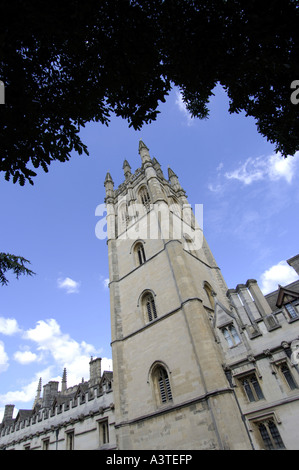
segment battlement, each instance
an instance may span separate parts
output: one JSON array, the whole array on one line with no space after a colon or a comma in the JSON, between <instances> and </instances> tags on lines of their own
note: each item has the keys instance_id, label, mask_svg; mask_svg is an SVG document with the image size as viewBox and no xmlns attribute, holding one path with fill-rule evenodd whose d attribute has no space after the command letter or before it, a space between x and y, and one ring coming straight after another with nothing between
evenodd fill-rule
<instances>
[{"instance_id":1,"label":"battlement","mask_svg":"<svg viewBox=\"0 0 299 470\"><path fill-rule=\"evenodd\" d=\"M85 433L87 433L89 428L95 429L94 425L95 421L102 421L106 418L111 423L115 420L111 418L114 414L113 390L109 386L106 390L97 388L88 390L85 394L70 399L69 401L62 404L57 403L52 409L42 409L36 413L32 409L32 415L21 419L16 419L13 423L3 427L0 431L0 449L16 447L16 445L24 447L27 441L31 441L35 438L40 441L44 440L47 437L52 437L60 431L68 432L68 429L84 423Z\"/></svg>"},{"instance_id":2,"label":"battlement","mask_svg":"<svg viewBox=\"0 0 299 470\"><path fill-rule=\"evenodd\" d=\"M100 359L91 360L91 375L90 380L71 387L66 388L66 370L63 375L61 391L58 391L58 382L51 381L44 386L44 395L40 398L41 380L39 383L37 395L31 410L19 410L15 420L13 416L14 405L6 405L4 417L0 427L0 449L22 449L27 448L44 449L44 443L53 448L68 448L68 433L73 433L77 441L76 448L80 448L80 441L83 449L88 448L88 443L92 443L92 448L101 448L102 444L106 448L115 448L114 429L110 433L113 440L101 442L100 435L100 427L104 423L107 428L114 423L113 373L109 371L104 371L101 377ZM84 440L89 436L87 444Z\"/></svg>"}]
</instances>

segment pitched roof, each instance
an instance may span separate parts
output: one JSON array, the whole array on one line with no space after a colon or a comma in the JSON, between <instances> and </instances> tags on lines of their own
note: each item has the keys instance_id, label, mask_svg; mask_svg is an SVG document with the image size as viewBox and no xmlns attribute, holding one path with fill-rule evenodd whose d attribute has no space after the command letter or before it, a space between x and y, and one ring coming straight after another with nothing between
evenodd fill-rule
<instances>
[{"instance_id":1,"label":"pitched roof","mask_svg":"<svg viewBox=\"0 0 299 470\"><path fill-rule=\"evenodd\" d=\"M22 421L31 417L33 413L33 410L21 409L20 409L17 415L15 420L16 422L21 421Z\"/></svg>"},{"instance_id":2,"label":"pitched roof","mask_svg":"<svg viewBox=\"0 0 299 470\"><path fill-rule=\"evenodd\" d=\"M272 311L274 311L278 309L279 308L277 304L278 300L279 293L281 289L286 289L284 290L292 291L292 294L299 295L299 280L296 281L283 287L279 286L280 287L276 290L270 293L265 295L265 299L266 299Z\"/></svg>"},{"instance_id":3,"label":"pitched roof","mask_svg":"<svg viewBox=\"0 0 299 470\"><path fill-rule=\"evenodd\" d=\"M286 303L290 302L299 298L299 292L280 286L278 293L276 304L276 305L279 309L284 303Z\"/></svg>"}]
</instances>

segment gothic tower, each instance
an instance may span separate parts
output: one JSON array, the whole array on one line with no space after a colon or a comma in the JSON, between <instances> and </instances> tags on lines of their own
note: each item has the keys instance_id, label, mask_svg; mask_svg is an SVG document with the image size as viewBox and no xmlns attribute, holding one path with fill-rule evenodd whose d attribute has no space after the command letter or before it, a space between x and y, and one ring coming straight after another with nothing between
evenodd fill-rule
<instances>
[{"instance_id":1,"label":"gothic tower","mask_svg":"<svg viewBox=\"0 0 299 470\"><path fill-rule=\"evenodd\" d=\"M110 287L112 351L114 379L115 422L118 449L250 449L250 441L242 420L234 392L226 377L223 367L224 361L214 328L216 311L230 312L226 284L196 220L176 174L169 167L166 179L157 160L151 157L145 144L141 140L138 147L142 166L133 173L128 161L123 162L124 181L116 190L110 173L105 178Z\"/></svg>"}]
</instances>

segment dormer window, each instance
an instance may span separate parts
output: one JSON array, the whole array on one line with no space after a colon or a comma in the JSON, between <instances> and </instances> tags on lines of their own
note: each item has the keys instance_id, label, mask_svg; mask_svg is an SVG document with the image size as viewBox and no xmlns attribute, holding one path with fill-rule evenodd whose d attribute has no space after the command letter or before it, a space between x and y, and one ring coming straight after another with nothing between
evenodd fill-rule
<instances>
[{"instance_id":1,"label":"dormer window","mask_svg":"<svg viewBox=\"0 0 299 470\"><path fill-rule=\"evenodd\" d=\"M229 347L231 348L238 345L241 341L238 334L236 329L233 324L230 324L223 328L222 327L222 332L227 342Z\"/></svg>"},{"instance_id":2,"label":"dormer window","mask_svg":"<svg viewBox=\"0 0 299 470\"><path fill-rule=\"evenodd\" d=\"M298 318L298 315L294 307L291 303L287 303L289 304L285 304L285 306L284 306L290 319L293 319Z\"/></svg>"}]
</instances>

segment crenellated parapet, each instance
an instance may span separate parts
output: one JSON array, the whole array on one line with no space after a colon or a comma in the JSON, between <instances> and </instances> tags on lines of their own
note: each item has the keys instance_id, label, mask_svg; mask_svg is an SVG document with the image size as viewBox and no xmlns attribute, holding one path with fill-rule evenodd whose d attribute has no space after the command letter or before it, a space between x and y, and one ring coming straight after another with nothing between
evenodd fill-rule
<instances>
[{"instance_id":1,"label":"crenellated parapet","mask_svg":"<svg viewBox=\"0 0 299 470\"><path fill-rule=\"evenodd\" d=\"M17 448L23 448L29 441L31 450L34 447L38 448L42 446L42 441L48 437L52 443L56 438L56 434L60 433L60 438L71 429L75 430L83 426L86 434L95 431L95 424L106 419L110 423L114 423L114 403L112 386L110 385L105 389L98 387L87 390L85 394L81 394L73 397L61 404L58 399L53 407L49 408L43 408L39 410L32 410L31 416L28 416L24 419L17 419L9 425L2 428L0 432L0 449ZM35 440L35 446L32 444Z\"/></svg>"},{"instance_id":2,"label":"crenellated parapet","mask_svg":"<svg viewBox=\"0 0 299 470\"><path fill-rule=\"evenodd\" d=\"M76 449L111 448L115 448L114 427L113 429L114 417L113 372L107 371L101 372L101 358L90 359L90 379L73 386L67 388L67 374L64 368L61 385L61 391L58 391L59 382L51 381L43 386L43 393L41 397L41 378L38 384L37 394L31 410L19 410L15 419L13 418L14 404L6 405L3 420L0 426L0 449L38 449L42 450L58 448L62 450L71 448L76 438Z\"/></svg>"}]
</instances>

